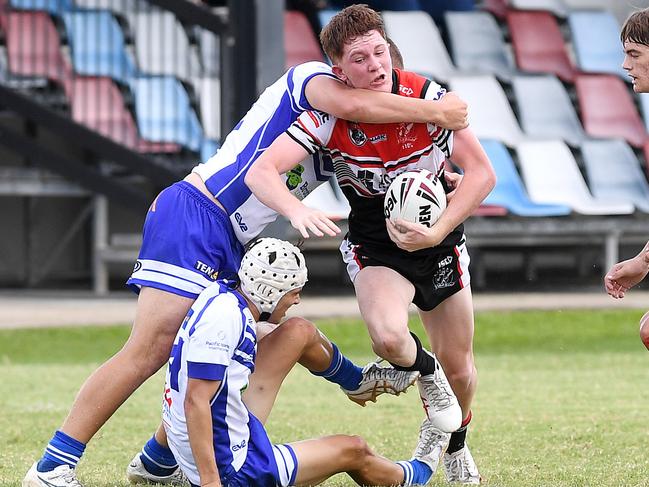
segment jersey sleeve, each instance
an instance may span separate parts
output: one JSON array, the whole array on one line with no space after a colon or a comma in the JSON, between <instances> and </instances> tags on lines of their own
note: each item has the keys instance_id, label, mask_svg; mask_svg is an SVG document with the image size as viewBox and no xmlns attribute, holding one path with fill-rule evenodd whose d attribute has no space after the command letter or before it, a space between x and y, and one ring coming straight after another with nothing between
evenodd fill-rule
<instances>
[{"instance_id":1,"label":"jersey sleeve","mask_svg":"<svg viewBox=\"0 0 649 487\"><path fill-rule=\"evenodd\" d=\"M434 144L441 150L445 157L450 157L453 149L453 131L439 127L429 123L427 126ZM435 82L431 81L426 84L425 88L424 98L428 100L439 100L447 93L446 89Z\"/></svg>"},{"instance_id":2,"label":"jersey sleeve","mask_svg":"<svg viewBox=\"0 0 649 487\"><path fill-rule=\"evenodd\" d=\"M187 367L188 378L211 380L222 380L233 356L241 337L242 330L245 325L244 317L232 296L226 294L217 296L202 309L194 323L190 323L189 341L185 348Z\"/></svg>"},{"instance_id":3,"label":"jersey sleeve","mask_svg":"<svg viewBox=\"0 0 649 487\"><path fill-rule=\"evenodd\" d=\"M327 113L315 111L308 111L301 114L298 118L289 128L286 133L296 142L302 146L308 153L313 154L317 151L327 146L331 136L336 119Z\"/></svg>"},{"instance_id":4,"label":"jersey sleeve","mask_svg":"<svg viewBox=\"0 0 649 487\"><path fill-rule=\"evenodd\" d=\"M307 84L314 76L325 75L337 80L330 66L321 62L313 61L300 64L290 69L287 76L288 92L290 94L294 104L301 111L310 110L314 109L307 100L305 90Z\"/></svg>"}]
</instances>

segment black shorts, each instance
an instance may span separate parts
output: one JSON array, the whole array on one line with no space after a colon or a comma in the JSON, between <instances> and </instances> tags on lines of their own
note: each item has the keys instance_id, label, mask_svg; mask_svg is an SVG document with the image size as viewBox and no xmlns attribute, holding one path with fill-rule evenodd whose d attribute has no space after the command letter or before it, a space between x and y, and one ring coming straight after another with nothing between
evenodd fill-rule
<instances>
[{"instance_id":1,"label":"black shorts","mask_svg":"<svg viewBox=\"0 0 649 487\"><path fill-rule=\"evenodd\" d=\"M340 249L349 277L353 281L360 270L369 266L383 266L394 270L411 282L415 288L413 303L420 309L424 311L430 311L447 298L468 286L470 282L469 267L470 259L463 236L457 245L451 248L441 249L439 253L434 253L424 256L415 256L407 251L382 250L355 244L346 237L341 244Z\"/></svg>"}]
</instances>

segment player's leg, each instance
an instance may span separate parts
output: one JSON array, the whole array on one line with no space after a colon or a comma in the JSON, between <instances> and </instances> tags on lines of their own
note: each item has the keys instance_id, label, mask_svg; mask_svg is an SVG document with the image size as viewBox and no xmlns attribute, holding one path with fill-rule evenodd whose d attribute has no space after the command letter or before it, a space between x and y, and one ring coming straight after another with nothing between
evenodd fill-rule
<instances>
[{"instance_id":1,"label":"player's leg","mask_svg":"<svg viewBox=\"0 0 649 487\"><path fill-rule=\"evenodd\" d=\"M643 315L640 321L640 332L639 330L641 340L647 349L649 350L649 311Z\"/></svg>"},{"instance_id":2,"label":"player's leg","mask_svg":"<svg viewBox=\"0 0 649 487\"><path fill-rule=\"evenodd\" d=\"M365 440L357 436L335 435L321 438L293 443L278 448L289 446L294 452L297 465L297 471L293 485L315 485L338 473L345 472L359 485L384 486L426 484L431 476L431 472L425 463L419 460L404 461L396 463L374 453Z\"/></svg>"},{"instance_id":3,"label":"player's leg","mask_svg":"<svg viewBox=\"0 0 649 487\"><path fill-rule=\"evenodd\" d=\"M433 355L426 351L417 337L408 330L408 308L414 296L414 286L404 277L394 270L381 266L367 266L355 275L354 284L361 313L367 325L374 351L380 356L390 362L396 369L420 372L421 376L419 381L420 389L426 407L430 407L429 416L436 426L445 431L452 431L459 426L461 419L461 412L456 399L444 376L444 372Z\"/></svg>"}]
</instances>

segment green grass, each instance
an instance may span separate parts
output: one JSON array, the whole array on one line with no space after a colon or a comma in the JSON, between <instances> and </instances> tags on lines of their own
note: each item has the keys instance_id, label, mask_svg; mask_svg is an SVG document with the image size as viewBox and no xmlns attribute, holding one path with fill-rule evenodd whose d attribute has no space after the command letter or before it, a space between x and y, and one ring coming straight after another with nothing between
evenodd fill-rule
<instances>
[{"instance_id":1,"label":"green grass","mask_svg":"<svg viewBox=\"0 0 649 487\"><path fill-rule=\"evenodd\" d=\"M473 408L475 416L468 439L487 486L649 486L649 431L647 427L647 406L649 402L649 356L636 335L641 311L558 311L548 312L482 313L477 316L475 345L480 384ZM129 333L127 326L0 331L0 377L4 392L0 396L0 486L18 485L31 463L40 456L53 431L61 424L79 386L98 364L117 351ZM398 398L387 397L363 409L348 401L334 386L310 375L298 367L289 375L267 426L272 440L279 443L332 433L362 434L379 453L398 460L409 457L414 446L422 413L415 391ZM127 485L123 474L125 466L158 424L163 376L159 374L135 393L89 445L78 475L89 486ZM349 356L360 362L373 358L365 329L359 322L328 320L317 323ZM324 485L333 486L353 485L345 476L336 476ZM446 485L440 471L431 485Z\"/></svg>"}]
</instances>

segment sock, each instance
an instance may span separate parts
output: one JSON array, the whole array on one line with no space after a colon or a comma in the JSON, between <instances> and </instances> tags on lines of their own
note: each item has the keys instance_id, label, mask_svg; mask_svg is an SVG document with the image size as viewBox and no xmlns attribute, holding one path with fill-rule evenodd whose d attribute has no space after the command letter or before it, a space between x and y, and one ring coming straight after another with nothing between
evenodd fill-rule
<instances>
[{"instance_id":1,"label":"sock","mask_svg":"<svg viewBox=\"0 0 649 487\"><path fill-rule=\"evenodd\" d=\"M310 371L314 375L322 377L329 381L337 384L347 391L353 391L359 388L362 377L362 369L357 366L342 354L336 345L332 343L333 355L331 363L325 371L319 372Z\"/></svg>"},{"instance_id":2,"label":"sock","mask_svg":"<svg viewBox=\"0 0 649 487\"><path fill-rule=\"evenodd\" d=\"M48 472L62 465L67 465L72 468L75 468L83 453L86 445L58 430L57 430L45 449L44 455L38 463L37 468L38 472Z\"/></svg>"},{"instance_id":3,"label":"sock","mask_svg":"<svg viewBox=\"0 0 649 487\"><path fill-rule=\"evenodd\" d=\"M156 441L155 436L152 436L143 448L141 453L140 458L146 470L150 473L157 476L167 476L172 474L178 466L176 459L170 449L162 446Z\"/></svg>"},{"instance_id":4,"label":"sock","mask_svg":"<svg viewBox=\"0 0 649 487\"><path fill-rule=\"evenodd\" d=\"M406 461L401 461L396 463L404 470L404 480L401 485L406 487L414 485L424 485L429 481L433 473L430 467L425 463L416 459Z\"/></svg>"},{"instance_id":5,"label":"sock","mask_svg":"<svg viewBox=\"0 0 649 487\"><path fill-rule=\"evenodd\" d=\"M436 370L436 361L432 354L423 349L421 342L415 333L411 332L410 333L415 342L417 348L415 361L413 365L406 367L391 363L391 364L396 370L409 371L415 370L420 372L422 376L434 374Z\"/></svg>"},{"instance_id":6,"label":"sock","mask_svg":"<svg viewBox=\"0 0 649 487\"><path fill-rule=\"evenodd\" d=\"M470 410L468 416L463 421L460 428L451 434L449 445L447 449L447 453L451 454L460 450L465 446L466 435L468 426L471 421L472 417L472 413Z\"/></svg>"}]
</instances>

